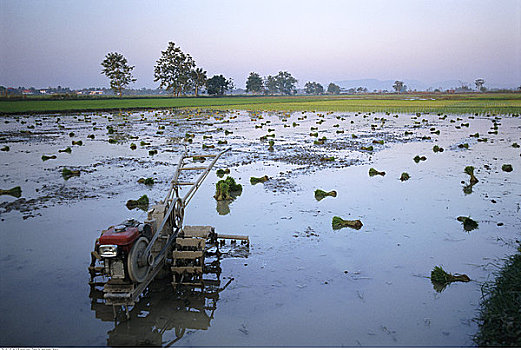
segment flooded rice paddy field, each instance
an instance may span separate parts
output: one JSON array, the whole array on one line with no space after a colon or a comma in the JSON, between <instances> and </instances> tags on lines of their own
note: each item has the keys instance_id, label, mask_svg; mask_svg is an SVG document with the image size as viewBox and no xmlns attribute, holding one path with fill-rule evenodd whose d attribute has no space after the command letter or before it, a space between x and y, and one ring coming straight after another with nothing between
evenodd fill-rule
<instances>
[{"instance_id":1,"label":"flooded rice paddy field","mask_svg":"<svg viewBox=\"0 0 521 350\"><path fill-rule=\"evenodd\" d=\"M0 189L21 186L21 198L0 195L0 320L2 327L0 342L3 346L94 346L117 345L208 346L472 346L483 283L492 279L506 255L514 252L521 233L521 150L511 145L521 143L521 118L504 115L461 115L361 113L146 111L117 114L102 113L2 117L0 129ZM177 159L186 145L191 154L205 154L216 150L202 148L214 144L217 150L233 148L220 159L215 169L227 168L244 190L232 203L217 203L213 196L218 178L213 170L185 211L186 225L213 225L219 233L249 235L251 244L248 255L221 260L223 286L230 283L211 300L201 295L175 295L166 281L154 284L132 311L130 321L115 324L98 299L91 294L87 269L94 242L102 230L131 217L144 221L147 212L127 209L125 203L146 194L153 203L165 198ZM432 285L429 272L439 264L448 272L468 274L470 283L455 282L443 288ZM362 221L363 228L332 230L332 217ZM478 222L478 228L467 232L457 217L466 215ZM314 190L337 191L337 196L316 201ZM474 166L478 183L469 187L469 175L463 172L466 166ZM249 178L269 175L269 181L251 186ZM66 180L62 175L63 167L81 172ZM136 182L140 177L154 177L153 187ZM385 176L368 176L370 168L385 172ZM513 172L502 171L502 164L512 164ZM403 171L411 175L408 181L399 181ZM417 163L412 159L418 155L427 159ZM432 152L436 144L445 151ZM42 155L57 157L42 161ZM70 146L71 152L58 152Z\"/></svg>"}]
</instances>

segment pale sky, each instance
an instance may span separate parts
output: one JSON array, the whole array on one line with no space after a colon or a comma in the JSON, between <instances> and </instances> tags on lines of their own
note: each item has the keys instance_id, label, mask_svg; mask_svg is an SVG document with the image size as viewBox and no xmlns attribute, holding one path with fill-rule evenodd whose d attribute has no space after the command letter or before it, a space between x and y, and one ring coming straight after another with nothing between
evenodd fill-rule
<instances>
[{"instance_id":1,"label":"pale sky","mask_svg":"<svg viewBox=\"0 0 521 350\"><path fill-rule=\"evenodd\" d=\"M12 87L24 86L40 88L59 85L73 88L92 87L109 87L109 80L101 74L101 62L109 51L122 53L135 68L133 72L137 82L130 87L158 87L153 80L153 68L163 49L172 41L195 59L197 65L208 71L208 77L218 73L233 78L236 87L244 87L249 72L258 72L261 76L274 75L282 70L289 71L298 80L301 87L308 81L316 81L326 85L332 81L372 78L383 80L419 80L427 83L448 80L460 80L472 83L477 78L485 78L486 86L521 86L521 0L482 1L478 0L427 1L419 0L370 0L366 1L304 0L209 0L205 1L189 0L140 1L124 0L63 0L0 0L0 85Z\"/></svg>"}]
</instances>

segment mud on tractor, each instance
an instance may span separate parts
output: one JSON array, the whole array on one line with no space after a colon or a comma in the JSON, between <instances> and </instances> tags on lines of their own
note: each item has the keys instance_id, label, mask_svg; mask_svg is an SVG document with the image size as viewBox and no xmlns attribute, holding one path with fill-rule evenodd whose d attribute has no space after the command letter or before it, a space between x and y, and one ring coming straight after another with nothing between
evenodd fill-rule
<instances>
[{"instance_id":1,"label":"mud on tractor","mask_svg":"<svg viewBox=\"0 0 521 350\"><path fill-rule=\"evenodd\" d=\"M123 308L129 318L129 306L133 306L152 281L157 277L171 276L174 289L181 287L198 288L202 291L218 279L206 278L211 274L220 274L220 267L218 263L225 240L231 241L232 245L236 246L236 242L241 242L240 248L247 251L249 247L249 237L242 236L217 234L212 226L183 226L184 210L217 161L229 148L217 154L188 156L186 151L182 154L176 167L168 194L164 200L151 207L144 223L130 219L104 230L95 243L95 249L91 252L90 277L91 287L102 287L104 303L113 306L114 317L116 317L116 307ZM191 166L188 162L189 159L206 161L211 158L210 164L199 166ZM187 182L185 177L196 178ZM187 175L180 181L181 173ZM180 195L182 188L184 193Z\"/></svg>"}]
</instances>

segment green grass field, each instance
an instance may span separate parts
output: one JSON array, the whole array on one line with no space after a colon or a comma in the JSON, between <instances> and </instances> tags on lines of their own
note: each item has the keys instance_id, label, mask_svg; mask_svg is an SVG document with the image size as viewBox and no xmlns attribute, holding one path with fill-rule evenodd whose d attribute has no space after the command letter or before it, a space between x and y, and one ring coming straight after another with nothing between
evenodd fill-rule
<instances>
[{"instance_id":1,"label":"green grass field","mask_svg":"<svg viewBox=\"0 0 521 350\"><path fill-rule=\"evenodd\" d=\"M352 112L356 111L367 112L371 111L384 112L477 113L497 113L508 114L521 112L521 93L511 93L509 94L438 94L428 95L424 94L392 95L375 95L323 96L302 96L274 97L270 96L212 97L195 98L191 97L173 98L132 98L128 97L120 98L66 99L62 100L42 99L0 100L0 113L6 114L23 113L42 113L107 110L182 108L193 108L286 111L329 111Z\"/></svg>"}]
</instances>

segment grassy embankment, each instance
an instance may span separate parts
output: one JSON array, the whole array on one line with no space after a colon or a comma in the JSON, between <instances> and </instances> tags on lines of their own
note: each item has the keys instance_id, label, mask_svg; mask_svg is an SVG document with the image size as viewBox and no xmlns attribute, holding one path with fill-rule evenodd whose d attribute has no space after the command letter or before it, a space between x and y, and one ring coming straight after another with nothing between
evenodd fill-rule
<instances>
[{"instance_id":1,"label":"grassy embankment","mask_svg":"<svg viewBox=\"0 0 521 350\"><path fill-rule=\"evenodd\" d=\"M521 112L521 94L516 93L508 94L434 94L380 95L376 94L331 96L293 96L285 97L275 96L207 97L195 98L191 97L173 98L155 97L143 98L129 97L119 98L67 99L62 100L42 99L0 100L0 113L8 114L15 113L36 113L141 109L188 108L229 109L241 110L306 111L371 112L420 112L443 113L495 113L508 114Z\"/></svg>"},{"instance_id":2,"label":"grassy embankment","mask_svg":"<svg viewBox=\"0 0 521 350\"><path fill-rule=\"evenodd\" d=\"M521 347L521 245L518 249L519 253L511 257L499 273L494 282L484 286L483 290L486 298L481 304L482 309L478 319L479 325L479 331L475 338L476 344L481 347Z\"/></svg>"}]
</instances>

